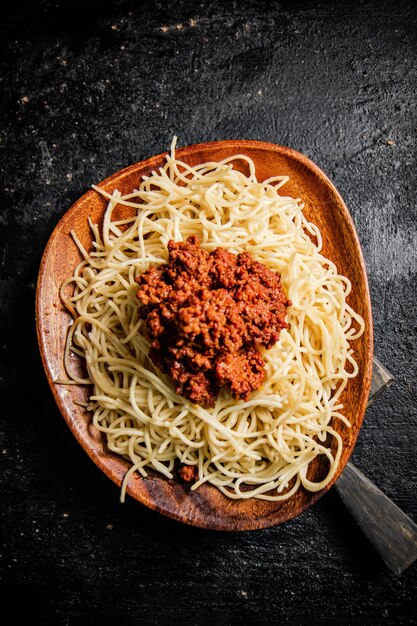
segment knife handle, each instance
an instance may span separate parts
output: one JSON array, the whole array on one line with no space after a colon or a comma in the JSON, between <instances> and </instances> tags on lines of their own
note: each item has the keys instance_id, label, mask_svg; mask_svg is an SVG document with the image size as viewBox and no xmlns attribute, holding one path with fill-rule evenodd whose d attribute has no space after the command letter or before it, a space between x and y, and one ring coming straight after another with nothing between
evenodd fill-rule
<instances>
[{"instance_id":1,"label":"knife handle","mask_svg":"<svg viewBox=\"0 0 417 626\"><path fill-rule=\"evenodd\" d=\"M347 463L335 486L344 503L350 511L365 534L393 573L400 574L417 559L417 524L406 514L351 463Z\"/></svg>"},{"instance_id":2,"label":"knife handle","mask_svg":"<svg viewBox=\"0 0 417 626\"><path fill-rule=\"evenodd\" d=\"M349 462L335 484L336 489L347 507L361 528L393 573L400 574L417 558L417 526L411 518L406 514L351 463ZM378 359L374 358L372 380L368 406L372 404L376 399L394 380L392 374L380 363Z\"/></svg>"}]
</instances>

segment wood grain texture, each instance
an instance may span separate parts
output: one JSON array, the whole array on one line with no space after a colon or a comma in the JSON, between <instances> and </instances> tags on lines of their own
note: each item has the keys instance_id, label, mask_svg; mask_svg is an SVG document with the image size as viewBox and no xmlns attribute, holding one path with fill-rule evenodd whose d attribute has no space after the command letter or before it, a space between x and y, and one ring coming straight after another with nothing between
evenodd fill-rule
<instances>
[{"instance_id":1,"label":"wood grain texture","mask_svg":"<svg viewBox=\"0 0 417 626\"><path fill-rule=\"evenodd\" d=\"M400 574L417 560L417 524L406 514L372 482L349 461L335 484L336 489L348 509L368 539L394 574ZM368 401L368 408L395 380L394 375L374 356L372 380Z\"/></svg>"},{"instance_id":2,"label":"wood grain texture","mask_svg":"<svg viewBox=\"0 0 417 626\"><path fill-rule=\"evenodd\" d=\"M408 516L373 483L366 476L350 463L348 463L336 484L337 491L363 531L393 573L400 574L417 559L417 524Z\"/></svg>"},{"instance_id":3,"label":"wood grain texture","mask_svg":"<svg viewBox=\"0 0 417 626\"><path fill-rule=\"evenodd\" d=\"M306 157L288 148L255 141L221 141L185 147L177 151L177 157L192 165L208 161L218 161L234 154L243 153L252 158L256 166L258 180L262 181L274 175L290 175L290 181L285 188L285 194L302 198L306 206L305 212L308 219L318 225L322 233L324 254L337 264L339 272L349 277L354 287L348 302L365 318L366 332L354 345L360 374L349 383L342 397L346 415L353 426L348 430L340 421L335 426L342 437L344 446L338 472L331 483L317 494L301 489L293 496L282 502L266 502L254 499L238 501L229 499L211 485L206 484L193 492L187 485L152 474L144 479L136 475L130 480L128 493L146 506L185 523L217 530L247 530L271 526L295 517L310 506L330 488L345 465L353 449L364 415L371 383L373 350L371 306L363 257L352 219L340 195L321 170ZM55 385L54 380L66 377L63 368L63 353L66 335L70 318L59 301L59 286L72 272L80 257L69 233L74 229L86 249L91 248L91 237L87 221L88 216L99 224L107 203L94 191L89 191L64 216L54 231L44 253L39 275L37 294L37 325L39 345L48 380L60 410L76 438L95 463L119 486L129 465L125 460L107 452L103 437L91 426L89 413L73 402L85 401L89 393L89 387ZM115 188L126 194L139 185L140 178L162 164L165 156L161 154L115 174L101 183L100 187L111 193ZM319 458L311 467L312 475L319 480L325 470ZM119 205L120 217L126 217L131 209ZM80 368L83 364L74 357L74 366ZM244 163L237 161L235 167L244 168Z\"/></svg>"}]
</instances>

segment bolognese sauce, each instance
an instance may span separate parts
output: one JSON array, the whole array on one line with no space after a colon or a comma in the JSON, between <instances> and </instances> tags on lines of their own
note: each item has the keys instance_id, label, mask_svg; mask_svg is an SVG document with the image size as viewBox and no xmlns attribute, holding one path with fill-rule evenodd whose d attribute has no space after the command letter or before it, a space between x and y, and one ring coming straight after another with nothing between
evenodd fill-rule
<instances>
[{"instance_id":1,"label":"bolognese sauce","mask_svg":"<svg viewBox=\"0 0 417 626\"><path fill-rule=\"evenodd\" d=\"M152 266L136 279L139 286L137 295L141 302L140 315L145 320L150 341L149 357L158 368L171 376L178 394L186 397L194 403L209 407L214 406L216 398L222 388L228 390L235 399L247 400L251 392L260 387L265 375L264 360L258 348L271 348L278 340L281 330L287 326L285 319L286 308L290 304L283 290L279 273L271 270L256 260L248 253L233 254L226 249L219 247L209 252L202 249L197 236L189 236L185 242L168 241L169 259L163 266Z\"/></svg>"}]
</instances>

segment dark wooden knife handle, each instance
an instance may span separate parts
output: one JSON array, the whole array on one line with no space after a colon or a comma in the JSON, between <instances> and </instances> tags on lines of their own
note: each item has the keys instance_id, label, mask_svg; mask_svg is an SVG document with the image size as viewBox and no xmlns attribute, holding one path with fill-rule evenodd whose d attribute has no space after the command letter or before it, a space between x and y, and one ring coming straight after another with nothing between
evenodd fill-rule
<instances>
[{"instance_id":1,"label":"dark wooden knife handle","mask_svg":"<svg viewBox=\"0 0 417 626\"><path fill-rule=\"evenodd\" d=\"M390 569L396 574L400 574L417 559L417 526L411 518L406 514L351 463L349 462L335 484L337 490L343 501L361 528ZM373 369L373 376L368 406L393 382L394 378L386 368L375 358Z\"/></svg>"},{"instance_id":2,"label":"dark wooden knife handle","mask_svg":"<svg viewBox=\"0 0 417 626\"><path fill-rule=\"evenodd\" d=\"M390 569L396 574L400 574L417 559L417 524L352 464L348 463L339 478L335 486L343 501L354 517L361 528Z\"/></svg>"}]
</instances>

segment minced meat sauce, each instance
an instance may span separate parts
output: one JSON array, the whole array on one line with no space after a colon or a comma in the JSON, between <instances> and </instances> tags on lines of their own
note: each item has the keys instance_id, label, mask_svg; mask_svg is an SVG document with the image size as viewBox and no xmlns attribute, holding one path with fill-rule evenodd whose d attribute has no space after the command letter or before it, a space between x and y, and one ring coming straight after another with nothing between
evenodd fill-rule
<instances>
[{"instance_id":1,"label":"minced meat sauce","mask_svg":"<svg viewBox=\"0 0 417 626\"><path fill-rule=\"evenodd\" d=\"M199 239L191 235L185 242L168 241L169 261L161 266L153 266L136 279L139 285L138 296L142 303L139 314L145 319L151 346L149 356L160 370L169 374L174 382L177 393L196 403L209 407L213 406L221 388L227 389L235 399L247 400L250 393L261 385L265 375L263 359L258 347L270 348L277 342L281 330L287 326L284 317L289 303L283 291L279 273L272 271L245 252L236 255L221 247L209 252L201 249Z\"/></svg>"}]
</instances>

